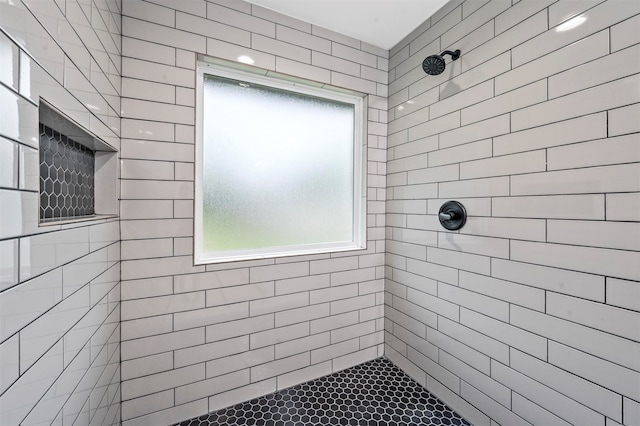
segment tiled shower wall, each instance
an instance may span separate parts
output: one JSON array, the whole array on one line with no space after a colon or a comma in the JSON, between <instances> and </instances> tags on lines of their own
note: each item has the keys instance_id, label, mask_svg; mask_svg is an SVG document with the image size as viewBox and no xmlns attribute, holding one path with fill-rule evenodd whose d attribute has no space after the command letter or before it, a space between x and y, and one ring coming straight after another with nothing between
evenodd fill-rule
<instances>
[{"instance_id":1,"label":"tiled shower wall","mask_svg":"<svg viewBox=\"0 0 640 426\"><path fill-rule=\"evenodd\" d=\"M634 0L604 1L461 1L453 0L391 51L390 62L386 227L385 354L475 424L602 425L640 425L640 164L640 2ZM446 232L436 217L443 201L461 200L470 216L460 232ZM461 49L463 55L439 76L426 76L420 68L423 58L447 50ZM581 14L584 24L562 32L559 24Z\"/></svg>"},{"instance_id":2,"label":"tiled shower wall","mask_svg":"<svg viewBox=\"0 0 640 426\"><path fill-rule=\"evenodd\" d=\"M123 2L122 197L122 412L124 425L158 425L186 419L342 369L382 355L383 318L385 180L388 52L241 1L155 0ZM193 267L194 119L196 53L235 61L241 55L251 56L258 67L368 93L368 206L367 249L363 251L199 266Z\"/></svg>"},{"instance_id":3,"label":"tiled shower wall","mask_svg":"<svg viewBox=\"0 0 640 426\"><path fill-rule=\"evenodd\" d=\"M115 147L119 147L120 75L120 2L116 0L0 1L0 349L0 425L78 424L117 425L120 419L120 308L120 263L119 222L115 219L39 227L38 194L38 105L41 97Z\"/></svg>"}]
</instances>

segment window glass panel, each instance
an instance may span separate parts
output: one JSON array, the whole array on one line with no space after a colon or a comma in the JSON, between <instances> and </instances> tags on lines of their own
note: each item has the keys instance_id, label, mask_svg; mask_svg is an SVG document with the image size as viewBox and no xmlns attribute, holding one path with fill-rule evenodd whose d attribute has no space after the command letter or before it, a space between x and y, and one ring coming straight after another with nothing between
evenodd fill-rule
<instances>
[{"instance_id":1,"label":"window glass panel","mask_svg":"<svg viewBox=\"0 0 640 426\"><path fill-rule=\"evenodd\" d=\"M243 250L354 241L354 105L319 97L216 76L204 73L203 89L202 228L202 250L206 252Z\"/></svg>"}]
</instances>

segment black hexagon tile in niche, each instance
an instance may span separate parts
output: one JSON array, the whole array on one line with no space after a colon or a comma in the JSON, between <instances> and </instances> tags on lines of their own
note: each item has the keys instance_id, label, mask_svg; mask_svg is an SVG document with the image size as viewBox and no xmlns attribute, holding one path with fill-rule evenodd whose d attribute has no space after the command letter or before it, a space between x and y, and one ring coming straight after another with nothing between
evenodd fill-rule
<instances>
[{"instance_id":1,"label":"black hexagon tile in niche","mask_svg":"<svg viewBox=\"0 0 640 426\"><path fill-rule=\"evenodd\" d=\"M95 158L94 152L82 145L41 124L40 129L40 219L60 219L91 215L95 214L94 205L94 180Z\"/></svg>"},{"instance_id":2,"label":"black hexagon tile in niche","mask_svg":"<svg viewBox=\"0 0 640 426\"><path fill-rule=\"evenodd\" d=\"M385 358L380 358L300 385L229 407L207 415L181 422L178 426L217 426L258 425L262 426L353 425L380 426L400 425L419 426L442 425L469 426L469 423L396 367Z\"/></svg>"}]
</instances>

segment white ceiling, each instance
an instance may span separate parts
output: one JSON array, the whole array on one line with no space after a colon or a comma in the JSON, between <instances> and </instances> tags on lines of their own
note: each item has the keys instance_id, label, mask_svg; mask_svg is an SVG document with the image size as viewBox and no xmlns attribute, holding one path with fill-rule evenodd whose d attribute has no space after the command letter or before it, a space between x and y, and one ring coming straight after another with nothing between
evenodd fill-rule
<instances>
[{"instance_id":1,"label":"white ceiling","mask_svg":"<svg viewBox=\"0 0 640 426\"><path fill-rule=\"evenodd\" d=\"M445 4L449 0L247 0L250 2L281 13L331 30L357 39L382 48L386 50L393 47Z\"/></svg>"}]
</instances>

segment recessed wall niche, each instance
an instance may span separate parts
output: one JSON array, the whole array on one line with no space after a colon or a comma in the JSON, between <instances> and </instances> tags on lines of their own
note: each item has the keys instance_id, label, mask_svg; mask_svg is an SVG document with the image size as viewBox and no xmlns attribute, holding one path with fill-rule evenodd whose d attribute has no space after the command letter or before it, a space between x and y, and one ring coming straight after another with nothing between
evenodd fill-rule
<instances>
[{"instance_id":1,"label":"recessed wall niche","mask_svg":"<svg viewBox=\"0 0 640 426\"><path fill-rule=\"evenodd\" d=\"M40 134L39 151L40 194L39 201L39 218L42 225L53 223L104 218L117 215L116 187L117 183L117 162L116 149L89 131L83 128L41 98L39 109L39 130Z\"/></svg>"}]
</instances>

